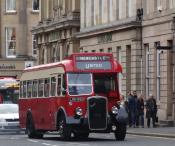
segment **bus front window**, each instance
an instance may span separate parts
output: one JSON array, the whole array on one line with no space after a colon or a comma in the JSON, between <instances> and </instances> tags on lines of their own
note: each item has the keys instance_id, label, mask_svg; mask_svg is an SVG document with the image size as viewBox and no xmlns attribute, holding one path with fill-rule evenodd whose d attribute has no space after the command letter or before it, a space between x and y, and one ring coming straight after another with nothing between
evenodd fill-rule
<instances>
[{"instance_id":1,"label":"bus front window","mask_svg":"<svg viewBox=\"0 0 175 146\"><path fill-rule=\"evenodd\" d=\"M94 92L97 94L106 94L111 91L116 91L116 82L114 74L113 76L111 75L112 76L104 75L94 75Z\"/></svg>"},{"instance_id":2,"label":"bus front window","mask_svg":"<svg viewBox=\"0 0 175 146\"><path fill-rule=\"evenodd\" d=\"M92 93L92 74L88 73L69 73L67 74L68 82L68 91L69 95L88 95Z\"/></svg>"}]
</instances>

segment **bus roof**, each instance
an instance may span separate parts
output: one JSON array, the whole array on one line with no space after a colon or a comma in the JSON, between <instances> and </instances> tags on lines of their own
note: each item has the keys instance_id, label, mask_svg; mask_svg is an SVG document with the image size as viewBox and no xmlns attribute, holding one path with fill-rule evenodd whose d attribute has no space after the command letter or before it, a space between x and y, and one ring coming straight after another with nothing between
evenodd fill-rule
<instances>
[{"instance_id":1,"label":"bus roof","mask_svg":"<svg viewBox=\"0 0 175 146\"><path fill-rule=\"evenodd\" d=\"M31 78L28 76L32 76L32 78L43 78L47 76L48 78L48 75L61 73L68 72L122 72L122 68L120 64L115 60L113 59L113 55L110 53L74 53L67 58L59 62L52 63L39 65L31 67L24 69L25 74L26 72L25 78L23 74L22 77L22 79L27 78ZM97 63L100 63L107 68L104 68L106 69L98 67ZM88 69L84 66L88 64L92 64L91 65ZM35 77L34 72L37 72L38 76L37 74ZM96 66L93 65L95 64Z\"/></svg>"}]
</instances>

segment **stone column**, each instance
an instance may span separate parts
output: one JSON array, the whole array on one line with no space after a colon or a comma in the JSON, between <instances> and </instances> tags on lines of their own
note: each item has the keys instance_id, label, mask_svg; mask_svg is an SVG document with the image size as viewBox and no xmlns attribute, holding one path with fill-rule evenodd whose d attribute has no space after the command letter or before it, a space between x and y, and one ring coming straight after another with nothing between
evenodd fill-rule
<instances>
[{"instance_id":1,"label":"stone column","mask_svg":"<svg viewBox=\"0 0 175 146\"><path fill-rule=\"evenodd\" d=\"M140 41L133 41L131 45L131 51L132 49L131 54L131 89L132 91L135 90L139 93L141 93L142 88L143 84L143 82L141 86L141 46Z\"/></svg>"},{"instance_id":2,"label":"stone column","mask_svg":"<svg viewBox=\"0 0 175 146\"><path fill-rule=\"evenodd\" d=\"M16 47L16 53L18 56L16 57L23 57L27 56L27 49L28 51L27 46L27 10L26 12L27 8L27 2L23 0L20 0L19 7L20 7L19 12L19 22L16 32L16 34L19 34L15 36L19 37L15 39L20 41L16 42L18 43Z\"/></svg>"},{"instance_id":3,"label":"stone column","mask_svg":"<svg viewBox=\"0 0 175 146\"><path fill-rule=\"evenodd\" d=\"M86 2L85 4L86 0L81 0L81 11L80 15L81 19L80 18L81 24L81 29L85 28L86 24L85 26L86 22Z\"/></svg>"}]
</instances>

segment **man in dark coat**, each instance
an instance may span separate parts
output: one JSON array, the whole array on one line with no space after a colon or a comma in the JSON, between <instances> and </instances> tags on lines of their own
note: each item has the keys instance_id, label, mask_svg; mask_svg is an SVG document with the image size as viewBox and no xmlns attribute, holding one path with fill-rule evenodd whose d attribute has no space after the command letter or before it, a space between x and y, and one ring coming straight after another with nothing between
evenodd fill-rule
<instances>
[{"instance_id":1,"label":"man in dark coat","mask_svg":"<svg viewBox=\"0 0 175 146\"><path fill-rule=\"evenodd\" d=\"M152 118L152 124L154 128L155 126L157 111L157 106L156 101L153 95L150 95L147 101L146 102L146 111L147 125L149 129L150 125L150 121Z\"/></svg>"},{"instance_id":2,"label":"man in dark coat","mask_svg":"<svg viewBox=\"0 0 175 146\"><path fill-rule=\"evenodd\" d=\"M130 115L131 120L130 127L132 126L135 127L136 125L136 120L137 106L137 96L136 91L133 91L133 93L130 97L129 95L128 102L128 107Z\"/></svg>"}]
</instances>

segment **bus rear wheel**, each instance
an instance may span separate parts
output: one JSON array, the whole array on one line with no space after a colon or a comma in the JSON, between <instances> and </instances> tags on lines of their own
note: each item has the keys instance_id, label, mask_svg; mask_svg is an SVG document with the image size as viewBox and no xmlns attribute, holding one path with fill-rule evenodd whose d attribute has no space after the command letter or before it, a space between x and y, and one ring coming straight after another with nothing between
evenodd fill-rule
<instances>
[{"instance_id":1,"label":"bus rear wheel","mask_svg":"<svg viewBox=\"0 0 175 146\"><path fill-rule=\"evenodd\" d=\"M125 139L127 126L125 125L127 124L122 124L115 126L117 127L114 133L115 135L115 139L119 141L123 141Z\"/></svg>"},{"instance_id":2,"label":"bus rear wheel","mask_svg":"<svg viewBox=\"0 0 175 146\"><path fill-rule=\"evenodd\" d=\"M58 120L58 131L61 139L64 140L69 140L71 137L71 130L70 126L66 124L66 120L64 115L61 115Z\"/></svg>"},{"instance_id":3,"label":"bus rear wheel","mask_svg":"<svg viewBox=\"0 0 175 146\"><path fill-rule=\"evenodd\" d=\"M26 126L26 131L29 139L30 138L43 138L43 134L41 133L37 133L37 130L36 132L34 125L33 120L30 115L27 119Z\"/></svg>"}]
</instances>

